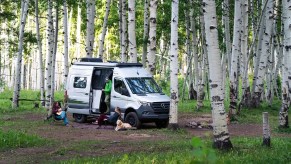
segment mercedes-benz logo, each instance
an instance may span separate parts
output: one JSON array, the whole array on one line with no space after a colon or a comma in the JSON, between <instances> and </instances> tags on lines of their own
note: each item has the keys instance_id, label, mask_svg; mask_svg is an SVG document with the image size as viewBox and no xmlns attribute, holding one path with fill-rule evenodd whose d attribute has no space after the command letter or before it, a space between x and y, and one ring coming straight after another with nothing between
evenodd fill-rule
<instances>
[{"instance_id":1,"label":"mercedes-benz logo","mask_svg":"<svg viewBox=\"0 0 291 164\"><path fill-rule=\"evenodd\" d=\"M165 104L163 102L161 105L162 109L165 109Z\"/></svg>"}]
</instances>

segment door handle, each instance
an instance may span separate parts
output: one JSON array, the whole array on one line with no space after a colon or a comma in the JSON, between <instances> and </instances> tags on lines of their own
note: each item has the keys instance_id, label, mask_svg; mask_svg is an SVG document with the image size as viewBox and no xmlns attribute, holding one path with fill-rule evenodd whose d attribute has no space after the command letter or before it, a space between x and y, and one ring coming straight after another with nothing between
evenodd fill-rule
<instances>
[{"instance_id":1,"label":"door handle","mask_svg":"<svg viewBox=\"0 0 291 164\"><path fill-rule=\"evenodd\" d=\"M85 95L89 95L89 93L85 93Z\"/></svg>"}]
</instances>

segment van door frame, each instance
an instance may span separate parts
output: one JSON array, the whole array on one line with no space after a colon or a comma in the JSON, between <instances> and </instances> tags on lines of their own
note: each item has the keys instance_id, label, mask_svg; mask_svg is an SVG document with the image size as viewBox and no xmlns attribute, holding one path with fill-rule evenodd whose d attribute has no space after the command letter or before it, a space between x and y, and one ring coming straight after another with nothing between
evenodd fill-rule
<instances>
[{"instance_id":1,"label":"van door frame","mask_svg":"<svg viewBox=\"0 0 291 164\"><path fill-rule=\"evenodd\" d=\"M94 67L92 74L91 89L92 87L91 92L92 97L90 113L94 114L98 114L103 113L105 106L106 108L106 103L104 107L104 98L105 96L103 91L101 90L104 89L105 83L105 79L108 75L112 81L113 68ZM100 71L99 73L97 72Z\"/></svg>"}]
</instances>

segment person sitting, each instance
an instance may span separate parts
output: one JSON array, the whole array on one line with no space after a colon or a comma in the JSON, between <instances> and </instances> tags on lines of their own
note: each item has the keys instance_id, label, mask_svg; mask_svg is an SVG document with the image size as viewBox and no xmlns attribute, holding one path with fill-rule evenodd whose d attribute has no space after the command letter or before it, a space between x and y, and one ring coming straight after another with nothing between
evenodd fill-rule
<instances>
[{"instance_id":1,"label":"person sitting","mask_svg":"<svg viewBox=\"0 0 291 164\"><path fill-rule=\"evenodd\" d=\"M121 119L121 111L119 107L116 107L115 110L114 114L109 116L109 118L107 115L103 114L100 115L97 121L96 121L98 126L97 129L101 127L102 124L106 121L110 124L111 124L115 125L118 119L122 120Z\"/></svg>"},{"instance_id":2,"label":"person sitting","mask_svg":"<svg viewBox=\"0 0 291 164\"><path fill-rule=\"evenodd\" d=\"M63 120L65 126L68 126L69 123L67 117L66 112L62 110L60 102L54 102L53 105L52 110L52 114L53 114L55 119L58 120Z\"/></svg>"}]
</instances>

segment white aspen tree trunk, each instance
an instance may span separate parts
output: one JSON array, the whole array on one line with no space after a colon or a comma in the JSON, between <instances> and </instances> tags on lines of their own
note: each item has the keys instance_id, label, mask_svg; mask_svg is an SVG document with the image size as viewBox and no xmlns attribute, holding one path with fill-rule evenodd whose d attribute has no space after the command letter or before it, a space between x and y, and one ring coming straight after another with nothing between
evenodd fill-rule
<instances>
[{"instance_id":1,"label":"white aspen tree trunk","mask_svg":"<svg viewBox=\"0 0 291 164\"><path fill-rule=\"evenodd\" d=\"M230 7L229 4L229 0L224 0L223 7L223 17L224 29L225 27L224 32L225 40L226 52L228 64L227 67L228 65L228 71L230 74L231 70L231 55L232 57L231 48L231 42L230 35L229 18Z\"/></svg>"},{"instance_id":2,"label":"white aspen tree trunk","mask_svg":"<svg viewBox=\"0 0 291 164\"><path fill-rule=\"evenodd\" d=\"M231 116L234 115L236 115L237 111L237 102L238 94L237 96L238 88L238 64L238 60L240 56L241 52L241 35L242 17L242 13L241 15L242 9L241 0L235 0L235 12L234 21L233 38L232 49L231 66L231 70L229 75L230 79L230 104L229 108Z\"/></svg>"},{"instance_id":3,"label":"white aspen tree trunk","mask_svg":"<svg viewBox=\"0 0 291 164\"><path fill-rule=\"evenodd\" d=\"M122 52L123 48L122 50L123 46L123 41L122 37L123 39L123 35L122 20L122 6L123 0L118 0L118 8L119 24L119 40L120 44L119 42L120 46L120 58L122 61L123 50Z\"/></svg>"},{"instance_id":4,"label":"white aspen tree trunk","mask_svg":"<svg viewBox=\"0 0 291 164\"><path fill-rule=\"evenodd\" d=\"M264 96L266 96L266 100L269 106L273 105L272 104L272 99L273 87L272 82L273 84L272 80L273 80L272 74L273 75L272 73L274 68L274 43L272 38L271 45L271 54L268 59L267 67L266 78L266 87L265 91L266 95Z\"/></svg>"},{"instance_id":5,"label":"white aspen tree trunk","mask_svg":"<svg viewBox=\"0 0 291 164\"><path fill-rule=\"evenodd\" d=\"M104 47L104 42L107 30L108 17L110 12L110 10L111 0L107 0L106 3L106 10L103 23L102 32L99 42L99 46L98 57L102 59L103 59Z\"/></svg>"},{"instance_id":6,"label":"white aspen tree trunk","mask_svg":"<svg viewBox=\"0 0 291 164\"><path fill-rule=\"evenodd\" d=\"M76 38L77 41L76 46L76 53L75 57L80 58L81 56L80 57L81 53L81 26L82 22L81 17L81 9L82 11L80 4L78 5L77 16L77 22L76 35L77 33Z\"/></svg>"},{"instance_id":7,"label":"white aspen tree trunk","mask_svg":"<svg viewBox=\"0 0 291 164\"><path fill-rule=\"evenodd\" d=\"M281 68L281 63L282 57L280 60L279 57L280 55L283 55L283 53L281 54L279 52L282 46L282 44L279 40L278 38L280 33L277 32L278 26L277 28L276 21L278 18L278 11L277 13L275 9L274 12L274 16L275 14L274 21L274 25L272 30L273 32L273 51L272 49L273 57L273 61L274 61L272 65L273 66L272 73L272 85L271 83L272 89L271 98L273 102L274 96L276 93L276 97L279 97L278 93L277 78L278 73L277 70L277 65L280 61L280 66ZM279 0L275 0L275 3L274 7L277 8L278 8L279 4ZM283 31L281 34L282 35ZM282 27L281 29L283 29Z\"/></svg>"},{"instance_id":8,"label":"white aspen tree trunk","mask_svg":"<svg viewBox=\"0 0 291 164\"><path fill-rule=\"evenodd\" d=\"M68 6L67 4L67 0L64 0L63 3L63 18L64 34L64 69L63 74L64 78L63 83L63 87L66 88L67 77L68 75L69 70L68 57L69 44L68 43L68 15L67 10Z\"/></svg>"},{"instance_id":9,"label":"white aspen tree trunk","mask_svg":"<svg viewBox=\"0 0 291 164\"><path fill-rule=\"evenodd\" d=\"M196 95L193 97L197 97L195 98L198 99L198 87L199 77L198 60L197 44L197 40L195 24L194 12L193 1L191 0L190 3L192 7L191 6L190 13L190 22L192 38L192 51L193 55L194 71L194 92L196 92Z\"/></svg>"},{"instance_id":10,"label":"white aspen tree trunk","mask_svg":"<svg viewBox=\"0 0 291 164\"><path fill-rule=\"evenodd\" d=\"M94 41L95 32L94 28L95 10L95 0L86 0L86 4L87 10L86 9L87 19L86 37L86 49L85 47L86 52L86 56L88 57L92 57L93 53Z\"/></svg>"},{"instance_id":11,"label":"white aspen tree trunk","mask_svg":"<svg viewBox=\"0 0 291 164\"><path fill-rule=\"evenodd\" d=\"M71 7L68 7L68 3L66 3L67 7L67 11L69 11L68 19L68 23L67 27L68 31L68 50L70 51L72 43L71 40L71 31L74 31L72 30L71 29L71 28L73 24L72 21L73 23L72 17L73 19L73 13L75 8Z\"/></svg>"},{"instance_id":12,"label":"white aspen tree trunk","mask_svg":"<svg viewBox=\"0 0 291 164\"><path fill-rule=\"evenodd\" d=\"M263 117L262 115L263 119L263 141L262 145L270 147L271 143L270 130L269 121L269 117L268 112L263 112Z\"/></svg>"},{"instance_id":13,"label":"white aspen tree trunk","mask_svg":"<svg viewBox=\"0 0 291 164\"><path fill-rule=\"evenodd\" d=\"M181 77L184 78L184 82L185 84L188 83L187 75L188 73L190 64L190 60L189 60L191 55L190 52L190 31L189 10L185 11L184 10L185 24L185 47L185 52L183 54L181 64ZM183 89L183 93L181 97L182 97L182 100L184 100L184 87Z\"/></svg>"},{"instance_id":14,"label":"white aspen tree trunk","mask_svg":"<svg viewBox=\"0 0 291 164\"><path fill-rule=\"evenodd\" d=\"M178 8L179 4L179 0L172 0L171 13L171 29L170 50L170 85L171 91L170 89L171 94L170 99L171 97L170 104L170 109L169 124L169 128L174 129L178 129L178 103L179 99L178 90L178 15L179 11ZM151 1L151 6L153 5Z\"/></svg>"},{"instance_id":15,"label":"white aspen tree trunk","mask_svg":"<svg viewBox=\"0 0 291 164\"><path fill-rule=\"evenodd\" d=\"M201 5L200 9L201 13L200 17L201 39L202 49L200 57L200 63L198 60L198 65L201 65L197 68L199 69L197 85L197 103L196 108L197 110L201 109L204 105L203 102L205 95L204 87L205 85L204 81L205 77L204 75L206 71L205 70L206 67L205 62L205 56L207 56L207 53L205 43L205 27L204 18L203 9ZM202 3L204 2L201 0L201 4Z\"/></svg>"},{"instance_id":16,"label":"white aspen tree trunk","mask_svg":"<svg viewBox=\"0 0 291 164\"><path fill-rule=\"evenodd\" d=\"M135 20L135 0L128 0L128 33L129 55L129 62L134 63L138 62L137 61L137 52L136 43L136 39Z\"/></svg>"},{"instance_id":17,"label":"white aspen tree trunk","mask_svg":"<svg viewBox=\"0 0 291 164\"><path fill-rule=\"evenodd\" d=\"M43 62L42 55L43 57L42 50L42 44L40 34L39 21L38 4L38 0L35 0L35 15L36 31L37 36L38 50L38 62L39 78L40 94L40 99L42 100L46 99L44 97L44 73ZM45 106L44 101L41 101L42 106Z\"/></svg>"},{"instance_id":18,"label":"white aspen tree trunk","mask_svg":"<svg viewBox=\"0 0 291 164\"><path fill-rule=\"evenodd\" d=\"M46 116L50 117L51 115L51 107L52 105L50 101L52 96L51 94L52 88L51 80L52 80L52 58L54 51L54 35L53 18L52 11L53 7L53 3L52 0L49 0L48 3L48 17L47 36L47 40L48 44L47 48L48 48L47 52L46 65L46 107L48 111L48 115Z\"/></svg>"},{"instance_id":19,"label":"white aspen tree trunk","mask_svg":"<svg viewBox=\"0 0 291 164\"><path fill-rule=\"evenodd\" d=\"M229 135L227 126L225 109L224 108L223 95L223 91L224 87L222 85L222 71L220 63L220 54L218 44L218 34L217 27L216 12L215 1L211 0L203 0L203 6L205 25L206 43L207 47L207 51L209 62L209 80L210 86L211 104L212 110L213 128L214 142L213 147L220 149L228 149L232 148L232 146Z\"/></svg>"},{"instance_id":20,"label":"white aspen tree trunk","mask_svg":"<svg viewBox=\"0 0 291 164\"><path fill-rule=\"evenodd\" d=\"M185 90L187 83L188 82L188 91L189 91L188 98L190 99L194 99L194 92L193 85L193 81L190 80L190 76L192 67L191 66L192 62L192 57L190 49L190 22L189 11L184 11L185 16L185 20L186 36L185 45L186 49L186 53L184 53L183 60L184 60L182 68L183 72L182 75L184 75L184 79L182 91L182 95L181 97L182 101L184 100L185 92ZM186 71L184 70L186 67Z\"/></svg>"},{"instance_id":21,"label":"white aspen tree trunk","mask_svg":"<svg viewBox=\"0 0 291 164\"><path fill-rule=\"evenodd\" d=\"M122 19L121 23L122 21L122 33L121 31L122 37L121 36L122 40L121 55L121 62L126 62L127 60L126 50L127 48L126 39L127 37L126 32L127 34L126 29L127 25L126 18L126 0L122 0L122 9L121 11Z\"/></svg>"},{"instance_id":22,"label":"white aspen tree trunk","mask_svg":"<svg viewBox=\"0 0 291 164\"><path fill-rule=\"evenodd\" d=\"M22 69L21 73L22 71L21 77L22 87L20 88L25 89L26 89L26 81L27 83L26 78L27 76L26 75L27 71L26 73L27 68L26 64L27 66L27 62L28 61L24 60L24 64L22 65Z\"/></svg>"},{"instance_id":23,"label":"white aspen tree trunk","mask_svg":"<svg viewBox=\"0 0 291 164\"><path fill-rule=\"evenodd\" d=\"M149 38L148 51L147 60L148 58L147 68L149 72L153 75L155 74L155 69L156 61L155 63L156 45L156 35L157 17L157 9L158 1L156 0L150 0L150 5L149 9L150 11L150 15L149 22L150 20L149 27Z\"/></svg>"},{"instance_id":24,"label":"white aspen tree trunk","mask_svg":"<svg viewBox=\"0 0 291 164\"><path fill-rule=\"evenodd\" d=\"M241 64L242 80L242 93L241 104L248 107L251 105L251 97L249 80L248 75L248 34L249 32L248 27L249 29L248 22L248 18L249 20L248 13L249 13L248 6L248 1L242 1L242 28L241 47L241 52L242 60Z\"/></svg>"},{"instance_id":25,"label":"white aspen tree trunk","mask_svg":"<svg viewBox=\"0 0 291 164\"><path fill-rule=\"evenodd\" d=\"M284 57L284 65L282 68L283 73L282 80L282 105L279 114L279 127L282 128L287 128L289 127L288 118L288 110L290 106L291 82L291 31L291 12L290 8L291 4L291 1L287 0L282 0L283 13L284 33L284 41L283 39L284 49L283 53Z\"/></svg>"},{"instance_id":26,"label":"white aspen tree trunk","mask_svg":"<svg viewBox=\"0 0 291 164\"><path fill-rule=\"evenodd\" d=\"M32 59L30 59L29 58L28 63L27 76L28 74L27 79L27 88L26 89L30 90L32 85Z\"/></svg>"},{"instance_id":27,"label":"white aspen tree trunk","mask_svg":"<svg viewBox=\"0 0 291 164\"><path fill-rule=\"evenodd\" d=\"M144 0L144 22L143 31L144 29L143 34L143 50L142 59L142 63L145 68L146 64L147 50L147 46L149 37L149 0Z\"/></svg>"},{"instance_id":28,"label":"white aspen tree trunk","mask_svg":"<svg viewBox=\"0 0 291 164\"><path fill-rule=\"evenodd\" d=\"M53 104L54 100L54 96L56 85L56 59L58 40L58 36L59 22L58 9L59 11L58 6L59 8L58 3L55 8L55 14L56 16L55 23L54 40L52 60L51 79L51 92L50 103ZM50 114L52 114L51 112Z\"/></svg>"},{"instance_id":29,"label":"white aspen tree trunk","mask_svg":"<svg viewBox=\"0 0 291 164\"><path fill-rule=\"evenodd\" d=\"M268 0L266 8L265 16L266 18L265 24L265 28L262 43L262 52L260 56L258 73L255 85L255 89L253 97L253 104L256 108L257 107L260 105L261 96L264 89L264 82L263 80L265 76L266 72L266 66L268 57L270 54L270 41L272 32L273 20L274 15L273 14L273 4L274 6L273 0Z\"/></svg>"},{"instance_id":30,"label":"white aspen tree trunk","mask_svg":"<svg viewBox=\"0 0 291 164\"><path fill-rule=\"evenodd\" d=\"M22 1L23 5L23 8L21 14L20 20L19 35L19 41L18 48L17 61L15 77L15 82L13 95L12 108L17 108L19 105L19 99L21 79L20 80L21 74L22 59L23 43L23 39L25 26L26 22L26 18L28 14L28 8L29 0L24 0Z\"/></svg>"}]
</instances>

